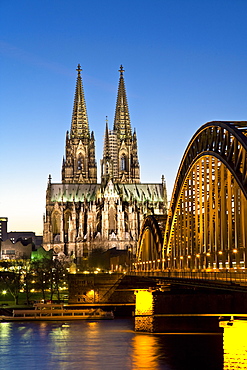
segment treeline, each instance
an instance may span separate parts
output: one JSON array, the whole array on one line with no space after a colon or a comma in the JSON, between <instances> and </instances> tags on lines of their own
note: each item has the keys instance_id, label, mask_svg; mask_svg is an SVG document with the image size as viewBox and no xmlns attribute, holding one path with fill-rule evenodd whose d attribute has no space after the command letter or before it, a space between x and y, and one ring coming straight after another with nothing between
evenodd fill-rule
<instances>
[{"instance_id":1,"label":"treeline","mask_svg":"<svg viewBox=\"0 0 247 370\"><path fill-rule=\"evenodd\" d=\"M31 302L32 293L39 291L43 300L52 300L56 294L56 300L60 300L61 288L66 287L68 282L68 272L70 265L70 261L65 257L61 257L63 258L35 260L4 260L0 261L0 275L1 289L4 289L10 293L13 298L16 305L19 303L20 292L25 292L27 305Z\"/></svg>"}]
</instances>

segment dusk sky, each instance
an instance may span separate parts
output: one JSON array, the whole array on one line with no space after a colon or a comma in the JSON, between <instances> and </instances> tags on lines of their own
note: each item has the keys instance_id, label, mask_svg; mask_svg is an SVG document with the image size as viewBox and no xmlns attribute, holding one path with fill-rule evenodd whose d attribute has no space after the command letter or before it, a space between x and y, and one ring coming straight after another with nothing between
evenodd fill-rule
<instances>
[{"instance_id":1,"label":"dusk sky","mask_svg":"<svg viewBox=\"0 0 247 370\"><path fill-rule=\"evenodd\" d=\"M64 151L66 131L70 129L78 62L83 70L82 75L90 129L95 132L98 170L98 182L106 115L111 129L113 124L119 76L119 65L123 65L132 129L136 128L142 182L161 182L161 175L165 175L170 198L181 158L191 137L200 126L211 120L247 120L247 0L241 0L93 0L87 1L19 0L0 0L0 67L1 71L0 90L1 152L0 216L9 217L8 231L34 231L40 236L43 231L43 215L45 211L45 198L48 176L52 175L52 182L61 182L61 167Z\"/></svg>"}]
</instances>

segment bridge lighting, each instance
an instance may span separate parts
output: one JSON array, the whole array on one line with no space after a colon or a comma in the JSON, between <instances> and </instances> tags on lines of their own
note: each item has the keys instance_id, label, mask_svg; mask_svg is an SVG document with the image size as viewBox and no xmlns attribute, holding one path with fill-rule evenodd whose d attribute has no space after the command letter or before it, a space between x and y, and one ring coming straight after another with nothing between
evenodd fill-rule
<instances>
[{"instance_id":1,"label":"bridge lighting","mask_svg":"<svg viewBox=\"0 0 247 370\"><path fill-rule=\"evenodd\" d=\"M160 260L160 259L158 259L157 261L159 264Z\"/></svg>"},{"instance_id":2,"label":"bridge lighting","mask_svg":"<svg viewBox=\"0 0 247 370\"><path fill-rule=\"evenodd\" d=\"M234 257L238 254L246 260L247 250L238 247L245 244L247 226L244 214L247 206L246 183L245 185L246 175L247 143L241 138L240 140L241 130L246 136L247 130L247 122L208 122L199 129L190 142L186 150L178 172L170 205L164 236L163 251L170 251L174 254L180 252L187 259L191 240L195 240L199 251L196 257L204 259L207 255L206 261L197 261L195 269L217 268L214 261L218 258L222 260L220 268L231 268L223 256L229 257L228 251L236 262L236 267L241 267L239 259ZM234 240L238 242L235 247L231 244ZM186 241L181 246L181 240ZM196 256L193 253L192 259Z\"/></svg>"},{"instance_id":3,"label":"bridge lighting","mask_svg":"<svg viewBox=\"0 0 247 370\"><path fill-rule=\"evenodd\" d=\"M192 257L189 255L186 257L189 259Z\"/></svg>"},{"instance_id":4,"label":"bridge lighting","mask_svg":"<svg viewBox=\"0 0 247 370\"><path fill-rule=\"evenodd\" d=\"M183 256L180 256L180 259L183 259Z\"/></svg>"}]
</instances>

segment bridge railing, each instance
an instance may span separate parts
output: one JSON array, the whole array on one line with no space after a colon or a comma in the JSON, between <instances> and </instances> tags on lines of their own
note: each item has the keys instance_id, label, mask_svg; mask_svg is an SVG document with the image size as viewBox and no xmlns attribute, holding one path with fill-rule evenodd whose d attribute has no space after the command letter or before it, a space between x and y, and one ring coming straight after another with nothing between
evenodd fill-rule
<instances>
[{"instance_id":1,"label":"bridge railing","mask_svg":"<svg viewBox=\"0 0 247 370\"><path fill-rule=\"evenodd\" d=\"M152 271L132 271L129 273L136 275L150 276L155 277L155 276L159 277L174 278L181 279L206 280L226 282L231 282L239 284L247 284L247 272L239 271L235 270L219 271L209 271L211 272L201 271L196 272L194 271L168 271L154 270Z\"/></svg>"}]
</instances>

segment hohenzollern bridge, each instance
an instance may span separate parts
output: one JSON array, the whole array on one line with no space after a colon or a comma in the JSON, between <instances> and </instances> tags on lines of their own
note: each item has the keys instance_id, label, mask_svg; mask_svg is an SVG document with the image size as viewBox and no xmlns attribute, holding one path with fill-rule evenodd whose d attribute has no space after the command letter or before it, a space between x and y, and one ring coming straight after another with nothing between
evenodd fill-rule
<instances>
[{"instance_id":1,"label":"hohenzollern bridge","mask_svg":"<svg viewBox=\"0 0 247 370\"><path fill-rule=\"evenodd\" d=\"M139 240L136 258L132 263L132 271L141 274L169 274L175 276L209 276L225 280L230 277L240 281L245 279L245 268L247 272L247 122L239 121L232 122L218 121L206 123L194 134L185 151L176 178L165 227L161 227L159 219L154 216L148 216L143 223Z\"/></svg>"}]
</instances>

